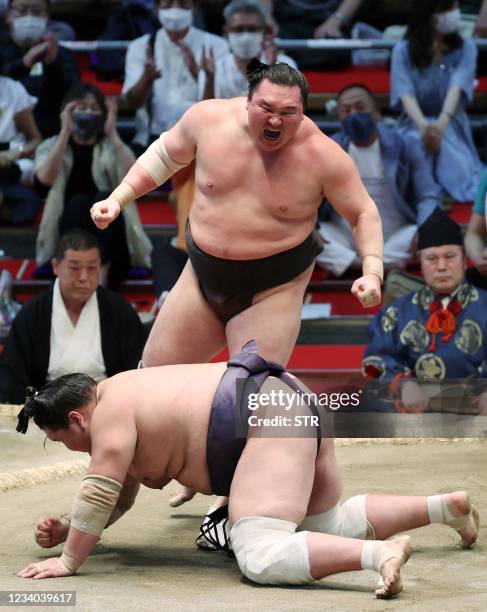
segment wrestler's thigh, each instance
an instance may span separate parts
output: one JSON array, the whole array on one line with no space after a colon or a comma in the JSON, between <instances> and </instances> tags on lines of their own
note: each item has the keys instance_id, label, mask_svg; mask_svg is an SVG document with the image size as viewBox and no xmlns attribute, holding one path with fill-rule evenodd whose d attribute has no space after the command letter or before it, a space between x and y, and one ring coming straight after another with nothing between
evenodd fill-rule
<instances>
[{"instance_id":1,"label":"wrestler's thigh","mask_svg":"<svg viewBox=\"0 0 487 612\"><path fill-rule=\"evenodd\" d=\"M230 522L233 524L241 518L247 516L265 516L291 521L299 524L306 514L314 477L314 464L316 457L316 439L308 438L251 438L247 442L238 464L231 486L229 502Z\"/></svg>"},{"instance_id":2,"label":"wrestler's thigh","mask_svg":"<svg viewBox=\"0 0 487 612\"><path fill-rule=\"evenodd\" d=\"M252 339L256 340L259 351L265 358L281 364L286 365L290 357L298 335L301 322L301 311L304 294L314 268L314 264L299 276L289 282L259 293L255 295L251 306L234 317L229 321L226 328L227 340L230 355L240 352L242 346Z\"/></svg>"},{"instance_id":3,"label":"wrestler's thigh","mask_svg":"<svg viewBox=\"0 0 487 612\"><path fill-rule=\"evenodd\" d=\"M224 326L209 307L200 290L190 262L188 261L177 282L165 300L153 326L146 344L143 355L143 364L147 367L174 364L207 362L224 347L226 342Z\"/></svg>"},{"instance_id":4,"label":"wrestler's thigh","mask_svg":"<svg viewBox=\"0 0 487 612\"><path fill-rule=\"evenodd\" d=\"M342 494L342 482L336 459L334 444L334 439L326 437L329 433L328 426L326 420L321 422L320 428L322 437L320 447L315 460L314 480L307 510L306 515L318 514L327 510L336 505L340 499ZM312 397L313 393L311 389L304 384L301 380L294 375L290 374L303 393ZM266 391L268 386L268 381L276 380L271 377L269 377L262 387L261 391ZM292 416L297 413L297 409L286 411L286 414ZM272 383L276 389L276 383Z\"/></svg>"},{"instance_id":5,"label":"wrestler's thigh","mask_svg":"<svg viewBox=\"0 0 487 612\"><path fill-rule=\"evenodd\" d=\"M334 440L330 438L322 438L320 451L316 460L314 481L306 515L318 514L327 510L336 505L340 500L342 493L342 481L336 460L334 445Z\"/></svg>"}]
</instances>

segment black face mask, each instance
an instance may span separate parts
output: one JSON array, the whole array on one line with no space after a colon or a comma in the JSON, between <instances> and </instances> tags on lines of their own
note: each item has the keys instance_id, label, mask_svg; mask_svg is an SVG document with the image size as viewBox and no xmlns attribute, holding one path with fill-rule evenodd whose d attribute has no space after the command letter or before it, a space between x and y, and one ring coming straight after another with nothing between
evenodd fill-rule
<instances>
[{"instance_id":1,"label":"black face mask","mask_svg":"<svg viewBox=\"0 0 487 612\"><path fill-rule=\"evenodd\" d=\"M104 119L103 115L82 111L73 112L72 116L74 129L75 134L83 140L89 140L98 135L102 130L104 123Z\"/></svg>"},{"instance_id":2,"label":"black face mask","mask_svg":"<svg viewBox=\"0 0 487 612\"><path fill-rule=\"evenodd\" d=\"M353 143L358 146L368 144L371 140L376 132L377 129L371 113L357 112L349 115L344 119L342 121L342 128Z\"/></svg>"}]
</instances>

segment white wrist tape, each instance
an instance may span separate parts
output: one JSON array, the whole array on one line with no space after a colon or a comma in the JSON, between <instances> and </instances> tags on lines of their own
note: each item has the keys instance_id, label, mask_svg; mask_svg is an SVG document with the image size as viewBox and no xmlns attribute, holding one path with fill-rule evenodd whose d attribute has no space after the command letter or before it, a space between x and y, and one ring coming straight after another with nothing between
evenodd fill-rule
<instances>
[{"instance_id":1,"label":"white wrist tape","mask_svg":"<svg viewBox=\"0 0 487 612\"><path fill-rule=\"evenodd\" d=\"M119 204L122 211L129 203L134 201L136 197L136 194L133 188L127 182L124 181L111 193L110 197L116 200Z\"/></svg>"},{"instance_id":2,"label":"white wrist tape","mask_svg":"<svg viewBox=\"0 0 487 612\"><path fill-rule=\"evenodd\" d=\"M110 516L106 524L106 527L110 526L128 511L133 505L141 485L138 482L137 484L123 487L120 493L117 503Z\"/></svg>"},{"instance_id":3,"label":"white wrist tape","mask_svg":"<svg viewBox=\"0 0 487 612\"><path fill-rule=\"evenodd\" d=\"M63 552L59 560L62 565L64 565L67 570L73 573L75 573L78 568L82 565L82 561L79 561L73 557L70 556Z\"/></svg>"},{"instance_id":4,"label":"white wrist tape","mask_svg":"<svg viewBox=\"0 0 487 612\"><path fill-rule=\"evenodd\" d=\"M382 257L375 255L367 255L363 257L362 267L363 275L370 274L374 274L379 277L380 280L383 281L383 261Z\"/></svg>"},{"instance_id":5,"label":"white wrist tape","mask_svg":"<svg viewBox=\"0 0 487 612\"><path fill-rule=\"evenodd\" d=\"M138 158L136 163L140 165L152 178L157 185L161 185L179 170L188 165L191 162L181 163L171 158L167 152L164 142L165 131L156 141L152 143L144 153Z\"/></svg>"},{"instance_id":6,"label":"white wrist tape","mask_svg":"<svg viewBox=\"0 0 487 612\"><path fill-rule=\"evenodd\" d=\"M87 475L82 482L78 494L73 502L71 517L71 527L75 528L80 531L97 537L101 535L118 500L122 485L114 480L103 476L93 475Z\"/></svg>"}]
</instances>

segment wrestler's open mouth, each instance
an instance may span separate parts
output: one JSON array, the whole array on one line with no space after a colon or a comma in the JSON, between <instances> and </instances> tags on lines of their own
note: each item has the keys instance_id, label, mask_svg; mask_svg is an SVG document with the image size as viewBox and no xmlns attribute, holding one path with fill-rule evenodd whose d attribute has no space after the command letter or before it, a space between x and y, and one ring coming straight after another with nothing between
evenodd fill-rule
<instances>
[{"instance_id":1,"label":"wrestler's open mouth","mask_svg":"<svg viewBox=\"0 0 487 612\"><path fill-rule=\"evenodd\" d=\"M264 132L264 137L266 140L273 141L277 141L281 134L281 130L275 130L265 129Z\"/></svg>"}]
</instances>

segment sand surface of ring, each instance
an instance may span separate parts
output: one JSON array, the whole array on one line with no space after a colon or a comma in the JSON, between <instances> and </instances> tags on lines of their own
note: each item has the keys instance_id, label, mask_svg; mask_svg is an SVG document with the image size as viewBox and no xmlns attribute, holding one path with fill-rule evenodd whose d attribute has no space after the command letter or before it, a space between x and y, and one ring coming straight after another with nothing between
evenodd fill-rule
<instances>
[{"instance_id":1,"label":"sand surface of ring","mask_svg":"<svg viewBox=\"0 0 487 612\"><path fill-rule=\"evenodd\" d=\"M481 526L487 515L487 441L417 442L413 444L381 443L353 444L337 447L337 455L345 486L344 498L361 493L429 494L467 488L481 513L480 541L472 550L462 551L457 547L458 537L454 531L442 526L430 526L411 532L413 555L406 568L404 594L391 601L378 601L373 596L377 575L368 571L334 575L308 587L268 587L255 585L242 578L235 560L222 553L207 553L196 550L194 543L201 517L208 507L210 499L200 495L180 508L172 509L168 506L169 493L178 486L174 482L161 492L142 488L134 508L116 524L107 530L93 554L74 577L36 581L17 578L15 573L30 562L61 554L61 547L50 550L38 548L33 539L33 529L38 517L69 511L82 474L68 475L60 479L0 491L1 590L74 590L77 594L76 611L233 611L331 610L335 611L398 610L439 612L465 610L483 612L487 610L487 529ZM4 427L0 431L2 451L0 470L13 472L81 458L81 454L70 453L59 445L47 444L47 456L42 447L43 435L32 434L26 438L11 438Z\"/></svg>"}]
</instances>

